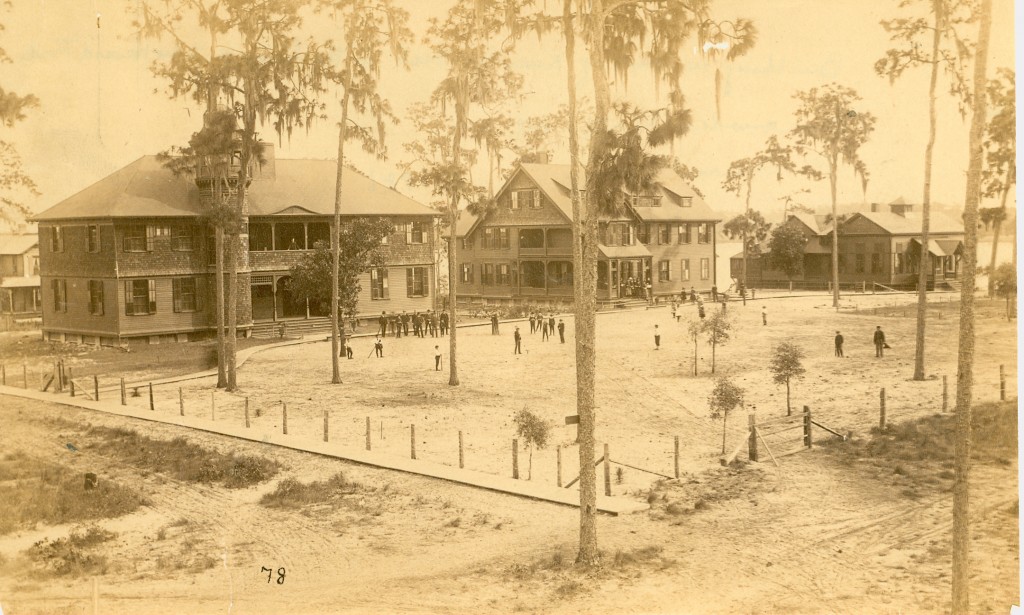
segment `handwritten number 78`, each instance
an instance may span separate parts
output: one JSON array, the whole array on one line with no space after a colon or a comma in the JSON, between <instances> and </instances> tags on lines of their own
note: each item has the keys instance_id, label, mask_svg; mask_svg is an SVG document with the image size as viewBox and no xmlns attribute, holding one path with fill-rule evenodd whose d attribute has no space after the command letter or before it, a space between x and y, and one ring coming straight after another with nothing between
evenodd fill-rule
<instances>
[{"instance_id":1,"label":"handwritten number 78","mask_svg":"<svg viewBox=\"0 0 1024 615\"><path fill-rule=\"evenodd\" d=\"M286 571L284 567L277 568L277 577L276 584L282 584L284 583ZM261 568L261 572L267 572L267 583L270 584L273 578L274 570L270 568L263 566Z\"/></svg>"}]
</instances>

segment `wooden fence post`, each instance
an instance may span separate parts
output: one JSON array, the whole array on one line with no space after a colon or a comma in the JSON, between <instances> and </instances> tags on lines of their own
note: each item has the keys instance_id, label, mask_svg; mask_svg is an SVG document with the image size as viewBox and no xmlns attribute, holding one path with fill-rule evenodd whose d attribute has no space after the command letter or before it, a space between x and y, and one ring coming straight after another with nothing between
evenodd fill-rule
<instances>
[{"instance_id":1,"label":"wooden fence post","mask_svg":"<svg viewBox=\"0 0 1024 615\"><path fill-rule=\"evenodd\" d=\"M72 369L71 367L67 367L67 377L66 382L68 381L73 382L73 374Z\"/></svg>"},{"instance_id":2,"label":"wooden fence post","mask_svg":"<svg viewBox=\"0 0 1024 615\"><path fill-rule=\"evenodd\" d=\"M886 426L886 407L885 388L883 387L880 391L880 404L879 425L880 430L884 430Z\"/></svg>"},{"instance_id":3,"label":"wooden fence post","mask_svg":"<svg viewBox=\"0 0 1024 615\"><path fill-rule=\"evenodd\" d=\"M679 436L674 436L674 475L676 479L680 479L679 458L680 444L679 440Z\"/></svg>"},{"instance_id":4,"label":"wooden fence post","mask_svg":"<svg viewBox=\"0 0 1024 615\"><path fill-rule=\"evenodd\" d=\"M245 427L250 428L249 400L248 395L245 399L244 407L245 423Z\"/></svg>"},{"instance_id":5,"label":"wooden fence post","mask_svg":"<svg viewBox=\"0 0 1024 615\"><path fill-rule=\"evenodd\" d=\"M324 419L323 438L324 442L329 442L329 411L325 409L324 414Z\"/></svg>"},{"instance_id":6,"label":"wooden fence post","mask_svg":"<svg viewBox=\"0 0 1024 615\"><path fill-rule=\"evenodd\" d=\"M211 420L215 420L216 419L215 412L215 391L211 391Z\"/></svg>"},{"instance_id":7,"label":"wooden fence post","mask_svg":"<svg viewBox=\"0 0 1024 615\"><path fill-rule=\"evenodd\" d=\"M562 449L561 445L557 445L556 450L557 470L556 483L558 487L562 487Z\"/></svg>"},{"instance_id":8,"label":"wooden fence post","mask_svg":"<svg viewBox=\"0 0 1024 615\"><path fill-rule=\"evenodd\" d=\"M748 416L748 427L749 431L748 438L748 457L750 461L758 461L758 454L756 428L756 413L751 412Z\"/></svg>"},{"instance_id":9,"label":"wooden fence post","mask_svg":"<svg viewBox=\"0 0 1024 615\"><path fill-rule=\"evenodd\" d=\"M809 406L805 405L803 408L804 413L803 418L804 444L807 448L812 448L813 443L812 438L812 434L811 411Z\"/></svg>"},{"instance_id":10,"label":"wooden fence post","mask_svg":"<svg viewBox=\"0 0 1024 615\"><path fill-rule=\"evenodd\" d=\"M0 365L0 384L6 386L6 366L4 365Z\"/></svg>"},{"instance_id":11,"label":"wooden fence post","mask_svg":"<svg viewBox=\"0 0 1024 615\"><path fill-rule=\"evenodd\" d=\"M150 411L155 410L153 391L152 385L151 381L148 385L149 395L149 399Z\"/></svg>"},{"instance_id":12,"label":"wooden fence post","mask_svg":"<svg viewBox=\"0 0 1024 615\"><path fill-rule=\"evenodd\" d=\"M365 447L367 451L371 451L371 429L370 418L366 417L365 442Z\"/></svg>"},{"instance_id":13,"label":"wooden fence post","mask_svg":"<svg viewBox=\"0 0 1024 615\"><path fill-rule=\"evenodd\" d=\"M415 437L415 425L410 423L410 445L411 459L416 460L416 455L415 444L416 446Z\"/></svg>"},{"instance_id":14,"label":"wooden fence post","mask_svg":"<svg viewBox=\"0 0 1024 615\"><path fill-rule=\"evenodd\" d=\"M120 379L120 385L121 403L122 407L126 405L126 395L125 380L123 376Z\"/></svg>"},{"instance_id":15,"label":"wooden fence post","mask_svg":"<svg viewBox=\"0 0 1024 615\"><path fill-rule=\"evenodd\" d=\"M1006 397L1006 386L1004 365L1000 363L999 368L999 381L1000 401L1005 401Z\"/></svg>"},{"instance_id":16,"label":"wooden fence post","mask_svg":"<svg viewBox=\"0 0 1024 615\"><path fill-rule=\"evenodd\" d=\"M463 432L460 430L458 433L459 459L459 467L460 469L464 468L464 447Z\"/></svg>"},{"instance_id":17,"label":"wooden fence post","mask_svg":"<svg viewBox=\"0 0 1024 615\"><path fill-rule=\"evenodd\" d=\"M179 406L180 416L185 416L183 398L183 391L181 387L179 387Z\"/></svg>"},{"instance_id":18,"label":"wooden fence post","mask_svg":"<svg viewBox=\"0 0 1024 615\"><path fill-rule=\"evenodd\" d=\"M514 480L519 478L518 460L518 440L513 438L512 445L512 454L513 476Z\"/></svg>"},{"instance_id":19,"label":"wooden fence post","mask_svg":"<svg viewBox=\"0 0 1024 615\"><path fill-rule=\"evenodd\" d=\"M99 401L100 397L99 398L98 376L94 374L93 378L94 382L94 401Z\"/></svg>"},{"instance_id":20,"label":"wooden fence post","mask_svg":"<svg viewBox=\"0 0 1024 615\"><path fill-rule=\"evenodd\" d=\"M947 413L948 409L948 399L947 376L943 374L942 381L942 411Z\"/></svg>"},{"instance_id":21,"label":"wooden fence post","mask_svg":"<svg viewBox=\"0 0 1024 615\"><path fill-rule=\"evenodd\" d=\"M71 398L76 396L75 384L73 379L71 379L70 382L70 394Z\"/></svg>"},{"instance_id":22,"label":"wooden fence post","mask_svg":"<svg viewBox=\"0 0 1024 615\"><path fill-rule=\"evenodd\" d=\"M282 432L285 436L288 433L287 428L287 403L282 402Z\"/></svg>"},{"instance_id":23,"label":"wooden fence post","mask_svg":"<svg viewBox=\"0 0 1024 615\"><path fill-rule=\"evenodd\" d=\"M604 449L603 467L604 473L604 490L606 496L611 496L611 476L610 465L609 446L606 442L603 447Z\"/></svg>"}]
</instances>

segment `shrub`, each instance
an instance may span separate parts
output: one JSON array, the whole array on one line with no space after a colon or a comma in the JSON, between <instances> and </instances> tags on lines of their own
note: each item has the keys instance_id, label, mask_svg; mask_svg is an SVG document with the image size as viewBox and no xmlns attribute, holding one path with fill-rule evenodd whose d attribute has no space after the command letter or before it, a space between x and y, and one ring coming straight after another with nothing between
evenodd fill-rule
<instances>
[{"instance_id":1,"label":"shrub","mask_svg":"<svg viewBox=\"0 0 1024 615\"><path fill-rule=\"evenodd\" d=\"M86 574L105 573L107 564L106 558L100 555L86 553L90 548L116 537L114 533L95 526L73 530L68 537L51 540L42 540L35 543L28 551L29 557L46 571L58 576L78 576Z\"/></svg>"}]
</instances>

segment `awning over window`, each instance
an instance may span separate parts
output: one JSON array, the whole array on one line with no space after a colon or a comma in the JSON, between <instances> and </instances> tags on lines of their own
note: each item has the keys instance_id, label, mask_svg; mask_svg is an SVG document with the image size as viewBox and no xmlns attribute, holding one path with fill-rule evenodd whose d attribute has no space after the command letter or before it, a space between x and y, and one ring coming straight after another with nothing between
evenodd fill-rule
<instances>
[{"instance_id":1,"label":"awning over window","mask_svg":"<svg viewBox=\"0 0 1024 615\"><path fill-rule=\"evenodd\" d=\"M934 256L941 257L949 256L962 253L963 249L963 245L961 241L957 240L952 240L940 239L938 240L929 240L928 245L930 254ZM919 239L913 238L911 243L915 251L919 250L921 243Z\"/></svg>"},{"instance_id":2,"label":"awning over window","mask_svg":"<svg viewBox=\"0 0 1024 615\"><path fill-rule=\"evenodd\" d=\"M629 246L607 246L599 244L600 256L606 258L639 258L652 257L651 253L644 245L640 244Z\"/></svg>"}]
</instances>

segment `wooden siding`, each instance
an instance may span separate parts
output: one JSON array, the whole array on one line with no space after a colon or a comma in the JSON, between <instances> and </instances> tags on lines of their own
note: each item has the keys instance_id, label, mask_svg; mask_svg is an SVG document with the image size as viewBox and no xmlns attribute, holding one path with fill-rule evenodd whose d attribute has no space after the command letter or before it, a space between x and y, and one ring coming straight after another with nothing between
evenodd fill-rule
<instances>
[{"instance_id":1,"label":"wooden siding","mask_svg":"<svg viewBox=\"0 0 1024 615\"><path fill-rule=\"evenodd\" d=\"M411 313L417 311L421 312L434 309L434 302L436 279L434 268L428 264L414 265L427 268L426 296L420 297L411 297L407 296L406 273L407 267L388 266L388 297L384 299L372 299L370 277L369 271L361 274L358 279L361 290L357 306L357 314L362 317L371 317L385 311L389 313L406 311Z\"/></svg>"},{"instance_id":2,"label":"wooden siding","mask_svg":"<svg viewBox=\"0 0 1024 615\"><path fill-rule=\"evenodd\" d=\"M58 331L92 335L116 336L119 322L119 310L116 279L44 276L41 280L41 295L43 324L42 329L46 331ZM102 281L104 297L104 310L102 315L90 314L90 305L89 284L90 280ZM67 297L67 310L60 312L54 310L54 292L52 282L55 279L65 280Z\"/></svg>"}]
</instances>

